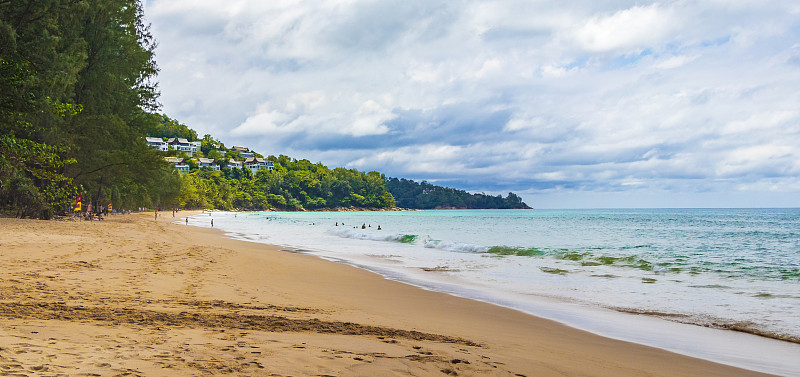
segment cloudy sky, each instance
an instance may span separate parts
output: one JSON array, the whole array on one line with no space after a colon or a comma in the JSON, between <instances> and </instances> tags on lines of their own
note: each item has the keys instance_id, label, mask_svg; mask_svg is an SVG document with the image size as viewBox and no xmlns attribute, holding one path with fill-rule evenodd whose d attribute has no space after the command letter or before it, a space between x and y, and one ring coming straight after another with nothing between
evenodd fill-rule
<instances>
[{"instance_id":1,"label":"cloudy sky","mask_svg":"<svg viewBox=\"0 0 800 377\"><path fill-rule=\"evenodd\" d=\"M502 194L513 191L536 208L607 207L715 207L800 206L800 3L795 0L610 1L337 0L333 1L191 0L147 0L144 13L159 44L156 50L163 112L203 134L210 133L228 145L245 145L265 155L283 154L326 164L367 170L479 192Z\"/></svg>"}]
</instances>

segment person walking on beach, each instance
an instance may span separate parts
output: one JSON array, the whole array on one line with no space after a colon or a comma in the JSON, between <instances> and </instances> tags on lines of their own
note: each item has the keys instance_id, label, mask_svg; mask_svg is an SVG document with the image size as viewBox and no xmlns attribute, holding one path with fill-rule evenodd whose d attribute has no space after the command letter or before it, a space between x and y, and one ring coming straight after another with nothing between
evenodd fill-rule
<instances>
[{"instance_id":1,"label":"person walking on beach","mask_svg":"<svg viewBox=\"0 0 800 377\"><path fill-rule=\"evenodd\" d=\"M211 227L215 226L214 225L214 222L212 218L211 220Z\"/></svg>"},{"instance_id":2,"label":"person walking on beach","mask_svg":"<svg viewBox=\"0 0 800 377\"><path fill-rule=\"evenodd\" d=\"M185 218L186 224L187 226L188 224L188 217Z\"/></svg>"}]
</instances>

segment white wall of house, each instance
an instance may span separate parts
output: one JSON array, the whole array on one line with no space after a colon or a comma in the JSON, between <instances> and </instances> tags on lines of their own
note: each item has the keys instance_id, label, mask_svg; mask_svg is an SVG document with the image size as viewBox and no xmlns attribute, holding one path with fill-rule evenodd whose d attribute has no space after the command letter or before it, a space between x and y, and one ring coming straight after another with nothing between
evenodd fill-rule
<instances>
[{"instance_id":1,"label":"white wall of house","mask_svg":"<svg viewBox=\"0 0 800 377\"><path fill-rule=\"evenodd\" d=\"M249 160L245 162L245 166L250 169L253 174L261 170L272 170L274 167L274 163L271 161L267 161L265 160L259 161L254 158Z\"/></svg>"},{"instance_id":2,"label":"white wall of house","mask_svg":"<svg viewBox=\"0 0 800 377\"><path fill-rule=\"evenodd\" d=\"M190 151L192 156L196 155L197 151L199 151L201 146L201 142L197 141L195 142L190 142Z\"/></svg>"},{"instance_id":3,"label":"white wall of house","mask_svg":"<svg viewBox=\"0 0 800 377\"><path fill-rule=\"evenodd\" d=\"M168 144L161 139L159 138L155 138L147 137L146 139L148 147L149 146L157 150L166 152L167 150L168 152Z\"/></svg>"}]
</instances>

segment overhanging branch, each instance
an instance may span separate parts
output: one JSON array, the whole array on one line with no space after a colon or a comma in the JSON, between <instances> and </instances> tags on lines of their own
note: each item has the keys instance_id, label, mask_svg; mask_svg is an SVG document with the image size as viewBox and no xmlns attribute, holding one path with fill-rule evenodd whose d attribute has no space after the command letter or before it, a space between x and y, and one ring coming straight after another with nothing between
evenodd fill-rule
<instances>
[{"instance_id":1,"label":"overhanging branch","mask_svg":"<svg viewBox=\"0 0 800 377\"><path fill-rule=\"evenodd\" d=\"M79 177L83 175L87 175L95 173L102 170L113 166L128 165L130 164L127 162L117 162L119 163L114 163L102 166L96 169L90 171L84 172L82 172L73 177L73 179L77 179Z\"/></svg>"}]
</instances>

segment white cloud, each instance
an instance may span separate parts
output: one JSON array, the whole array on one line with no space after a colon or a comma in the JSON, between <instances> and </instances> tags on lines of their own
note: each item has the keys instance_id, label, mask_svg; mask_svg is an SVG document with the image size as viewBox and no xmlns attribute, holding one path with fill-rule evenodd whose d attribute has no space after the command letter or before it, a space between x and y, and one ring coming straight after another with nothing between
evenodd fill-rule
<instances>
[{"instance_id":1,"label":"white cloud","mask_svg":"<svg viewBox=\"0 0 800 377\"><path fill-rule=\"evenodd\" d=\"M440 171L442 166L445 165L450 169L457 171L464 170L463 166L459 161L462 148L448 145L425 144L417 146L400 148L388 151L381 152L369 157L363 157L349 163L348 167L367 169L378 164L402 164L407 166L407 171L414 174L425 173L435 173Z\"/></svg>"},{"instance_id":2,"label":"white cloud","mask_svg":"<svg viewBox=\"0 0 800 377\"><path fill-rule=\"evenodd\" d=\"M736 149L726 152L724 160L718 164L717 175L721 177L733 177L750 174L754 174L758 176L767 175L772 175L776 173L783 175L797 175L800 171L800 155L795 146L785 145L756 145Z\"/></svg>"},{"instance_id":3,"label":"white cloud","mask_svg":"<svg viewBox=\"0 0 800 377\"><path fill-rule=\"evenodd\" d=\"M250 116L240 125L232 130L232 134L236 136L274 136L278 134L285 134L309 132L344 135L356 137L386 134L389 130L385 123L396 117L391 111L377 101L371 99L360 101L356 98L346 98L342 96L330 96L320 91L315 91L296 94L286 99L282 103L266 102L259 105L255 114ZM383 101L391 100L391 96L384 96Z\"/></svg>"},{"instance_id":4,"label":"white cloud","mask_svg":"<svg viewBox=\"0 0 800 377\"><path fill-rule=\"evenodd\" d=\"M157 52L164 112L204 134L209 132L229 144L245 144L264 154L283 154L404 177L455 182L468 190L565 193L597 198L593 193L632 190L644 200L660 196L695 202L686 198L699 192L773 192L772 186L797 187L800 134L800 68L798 5L792 1L654 1L576 2L507 0L493 2L397 1L227 1L149 0L145 11L159 45Z\"/></svg>"},{"instance_id":5,"label":"white cloud","mask_svg":"<svg viewBox=\"0 0 800 377\"><path fill-rule=\"evenodd\" d=\"M697 56L677 55L679 56L671 56L661 60L657 62L653 65L654 68L663 69L672 69L676 68L681 67L697 59Z\"/></svg>"},{"instance_id":6,"label":"white cloud","mask_svg":"<svg viewBox=\"0 0 800 377\"><path fill-rule=\"evenodd\" d=\"M635 49L644 48L651 44L661 42L673 32L681 27L681 20L674 17L672 11L657 4L653 4L649 6L637 6L617 11L610 15L604 16L596 16L590 19L575 32L575 38L582 47L590 51L609 51L619 49Z\"/></svg>"},{"instance_id":7,"label":"white cloud","mask_svg":"<svg viewBox=\"0 0 800 377\"><path fill-rule=\"evenodd\" d=\"M440 80L441 74L442 76L441 68L427 62L412 62L411 67L407 70L406 74L411 81L423 83L434 83Z\"/></svg>"}]
</instances>

